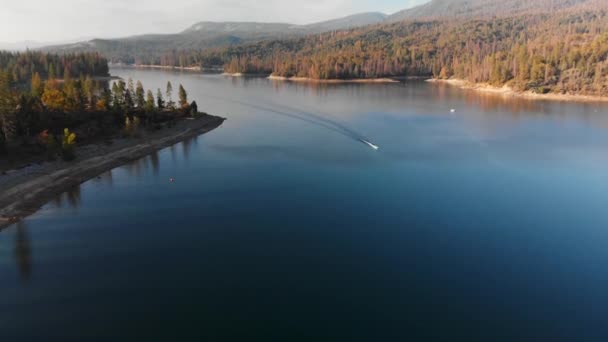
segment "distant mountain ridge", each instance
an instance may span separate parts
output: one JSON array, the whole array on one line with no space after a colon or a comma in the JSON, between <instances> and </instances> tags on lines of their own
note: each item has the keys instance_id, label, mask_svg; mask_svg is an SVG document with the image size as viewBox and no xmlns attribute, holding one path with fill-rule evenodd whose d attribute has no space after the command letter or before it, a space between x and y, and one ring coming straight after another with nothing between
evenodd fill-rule
<instances>
[{"instance_id":1,"label":"distant mountain ridge","mask_svg":"<svg viewBox=\"0 0 608 342\"><path fill-rule=\"evenodd\" d=\"M299 25L284 23L269 23L247 22L213 22L207 21L198 23L181 32L181 34L191 34L204 32L207 33L224 33L245 32L257 34L265 34L275 33L288 34L319 33L327 31L346 29L350 28L370 25L384 22L388 15L378 12L372 12L368 13L363 13L336 19L305 25Z\"/></svg>"},{"instance_id":2,"label":"distant mountain ridge","mask_svg":"<svg viewBox=\"0 0 608 342\"><path fill-rule=\"evenodd\" d=\"M319 33L335 30L341 30L382 23L388 16L382 13L372 12L358 14L337 19L306 25L297 25L286 23L227 22L201 22L193 25L180 33L172 34L149 34L116 39L96 39L78 43L44 47L43 50L58 53L85 52L99 52L114 62L133 63L149 63L151 58L174 51L188 51L214 48L270 39L280 39Z\"/></svg>"},{"instance_id":3,"label":"distant mountain ridge","mask_svg":"<svg viewBox=\"0 0 608 342\"><path fill-rule=\"evenodd\" d=\"M91 39L91 37L79 37L81 38L72 39L64 41L53 42L53 43L28 40L13 42L0 42L0 50L13 51L24 51L28 49L32 50L37 49L43 48L50 45L60 45L73 44L80 41L85 41Z\"/></svg>"},{"instance_id":4,"label":"distant mountain ridge","mask_svg":"<svg viewBox=\"0 0 608 342\"><path fill-rule=\"evenodd\" d=\"M113 62L132 64L154 64L187 66L188 61L180 60L179 55L192 52L259 42L286 39L333 31L348 30L366 26L417 20L441 20L502 17L524 14L549 13L555 11L586 6L590 8L605 6L608 0L431 0L424 4L389 15L377 12L362 13L327 21L305 25L297 25L286 23L226 22L199 22L177 34L149 34L116 39L97 39L84 42L47 47L42 50L57 53L90 52L99 52Z\"/></svg>"}]
</instances>

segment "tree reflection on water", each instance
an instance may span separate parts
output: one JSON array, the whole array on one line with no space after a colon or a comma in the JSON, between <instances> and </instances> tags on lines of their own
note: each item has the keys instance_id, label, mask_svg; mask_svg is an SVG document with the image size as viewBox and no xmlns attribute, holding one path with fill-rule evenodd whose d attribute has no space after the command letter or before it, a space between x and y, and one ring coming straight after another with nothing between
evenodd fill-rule
<instances>
[{"instance_id":1,"label":"tree reflection on water","mask_svg":"<svg viewBox=\"0 0 608 342\"><path fill-rule=\"evenodd\" d=\"M30 238L24 221L21 221L16 224L15 245L14 255L15 255L18 271L19 269L19 274L22 280L26 281L30 279L32 271L32 255Z\"/></svg>"},{"instance_id":2,"label":"tree reflection on water","mask_svg":"<svg viewBox=\"0 0 608 342\"><path fill-rule=\"evenodd\" d=\"M66 204L70 207L74 209L80 207L81 203L81 185L77 185L72 187L67 190L62 194L56 197L52 202L56 207L61 208Z\"/></svg>"}]
</instances>

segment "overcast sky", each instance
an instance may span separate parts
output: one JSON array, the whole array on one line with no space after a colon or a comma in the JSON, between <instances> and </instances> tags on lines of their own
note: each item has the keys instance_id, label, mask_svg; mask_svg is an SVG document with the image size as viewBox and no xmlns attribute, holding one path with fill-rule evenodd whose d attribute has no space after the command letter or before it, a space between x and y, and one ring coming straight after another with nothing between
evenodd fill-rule
<instances>
[{"instance_id":1,"label":"overcast sky","mask_svg":"<svg viewBox=\"0 0 608 342\"><path fill-rule=\"evenodd\" d=\"M377 11L389 14L427 1L427 0L235 0L0 0L0 42L14 42L27 40L46 42L53 42L92 37L111 38L146 33L172 33L180 31L199 21L240 21L285 22L303 24L331 19L360 12Z\"/></svg>"}]
</instances>

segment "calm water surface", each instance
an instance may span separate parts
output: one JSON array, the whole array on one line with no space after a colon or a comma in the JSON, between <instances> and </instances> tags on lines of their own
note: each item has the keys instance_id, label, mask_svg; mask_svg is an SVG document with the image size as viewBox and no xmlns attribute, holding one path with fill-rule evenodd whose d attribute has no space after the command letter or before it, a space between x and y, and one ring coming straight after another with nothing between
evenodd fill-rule
<instances>
[{"instance_id":1,"label":"calm water surface","mask_svg":"<svg viewBox=\"0 0 608 342\"><path fill-rule=\"evenodd\" d=\"M605 341L608 337L608 107L595 104L571 104L504 99L418 82L384 85L339 85L323 86L277 83L262 79L231 79L220 76L116 69L112 74L139 79L149 88L163 87L167 80L184 85L203 110L229 118L220 129L116 169L63 194L33 216L0 232L0 341L162 340L167 341L266 341L533 340ZM377 152L359 141L363 138L381 147Z\"/></svg>"}]
</instances>

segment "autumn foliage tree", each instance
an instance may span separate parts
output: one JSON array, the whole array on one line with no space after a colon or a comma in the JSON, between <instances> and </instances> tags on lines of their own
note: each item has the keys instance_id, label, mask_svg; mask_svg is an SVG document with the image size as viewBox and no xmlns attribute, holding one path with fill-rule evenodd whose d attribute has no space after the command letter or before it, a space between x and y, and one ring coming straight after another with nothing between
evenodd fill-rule
<instances>
[{"instance_id":1,"label":"autumn foliage tree","mask_svg":"<svg viewBox=\"0 0 608 342\"><path fill-rule=\"evenodd\" d=\"M56 111L62 111L67 108L66 103L66 97L59 84L56 79L49 79L45 84L44 91L41 99L44 104L48 109Z\"/></svg>"}]
</instances>

